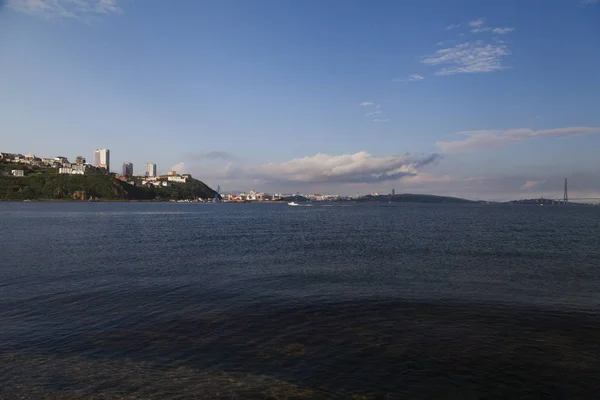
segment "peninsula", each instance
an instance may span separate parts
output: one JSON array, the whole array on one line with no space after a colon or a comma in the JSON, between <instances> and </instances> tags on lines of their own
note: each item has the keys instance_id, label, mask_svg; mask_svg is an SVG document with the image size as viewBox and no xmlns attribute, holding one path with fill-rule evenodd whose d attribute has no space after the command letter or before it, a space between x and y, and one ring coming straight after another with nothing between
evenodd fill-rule
<instances>
[{"instance_id":1,"label":"peninsula","mask_svg":"<svg viewBox=\"0 0 600 400\"><path fill-rule=\"evenodd\" d=\"M195 179L190 176L186 177L185 182L168 182L168 185L145 185L125 178L117 174L96 174L78 175L58 174L56 169L52 168L23 167L19 165L20 170L26 171L22 176L16 176L9 173L16 167L9 164L0 164L0 200L14 201L23 200L117 200L151 200L158 201L181 200L185 199L204 200L219 198L218 193L201 181Z\"/></svg>"}]
</instances>

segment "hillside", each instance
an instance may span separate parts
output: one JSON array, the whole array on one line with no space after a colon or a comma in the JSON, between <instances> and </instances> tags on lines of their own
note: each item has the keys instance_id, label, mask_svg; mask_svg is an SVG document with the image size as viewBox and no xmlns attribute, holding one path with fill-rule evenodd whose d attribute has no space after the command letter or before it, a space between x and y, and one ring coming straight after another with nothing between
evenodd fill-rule
<instances>
[{"instance_id":1,"label":"hillside","mask_svg":"<svg viewBox=\"0 0 600 400\"><path fill-rule=\"evenodd\" d=\"M474 201L453 197L419 194L399 194L395 195L385 195L375 196L369 195L361 197L356 201L363 202L389 202L390 198L393 203L411 202L416 203L451 203L460 204L475 203Z\"/></svg>"},{"instance_id":2,"label":"hillside","mask_svg":"<svg viewBox=\"0 0 600 400\"><path fill-rule=\"evenodd\" d=\"M24 177L0 176L0 200L82 200L91 198L97 198L101 200L173 200L201 198L205 199L214 198L216 192L202 182L191 178L187 183L174 183L171 187L155 188L137 187L121 181L110 175L61 175L54 173L33 173Z\"/></svg>"}]
</instances>

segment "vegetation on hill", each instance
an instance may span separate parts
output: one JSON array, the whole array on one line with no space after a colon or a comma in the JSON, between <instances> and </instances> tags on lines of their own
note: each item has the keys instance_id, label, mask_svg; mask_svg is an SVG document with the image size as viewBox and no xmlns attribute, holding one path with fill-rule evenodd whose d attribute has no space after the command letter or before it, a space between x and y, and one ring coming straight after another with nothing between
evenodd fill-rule
<instances>
[{"instance_id":1,"label":"vegetation on hill","mask_svg":"<svg viewBox=\"0 0 600 400\"><path fill-rule=\"evenodd\" d=\"M220 198L216 191L215 191L203 182L189 177L186 183L172 183L171 186L158 188L153 188L147 189L157 197L161 199L168 200L195 199L199 198L206 199L214 199L215 195Z\"/></svg>"},{"instance_id":2,"label":"vegetation on hill","mask_svg":"<svg viewBox=\"0 0 600 400\"><path fill-rule=\"evenodd\" d=\"M140 187L132 185L117 179L111 175L64 175L44 170L38 173L32 171L24 177L0 176L0 200L24 200L28 199L59 200L83 200L91 198L103 200L176 200L201 198L205 199L214 198L216 192L202 182L191 178L187 183L174 183L168 187Z\"/></svg>"},{"instance_id":3,"label":"vegetation on hill","mask_svg":"<svg viewBox=\"0 0 600 400\"><path fill-rule=\"evenodd\" d=\"M5 173L9 174L13 170L24 170L26 174L35 174L54 175L59 171L55 168L48 168L23 164L1 163L0 161L0 175Z\"/></svg>"},{"instance_id":4,"label":"vegetation on hill","mask_svg":"<svg viewBox=\"0 0 600 400\"><path fill-rule=\"evenodd\" d=\"M310 200L306 197L299 195L296 196L292 196L284 197L280 200L282 201L291 202L306 202Z\"/></svg>"}]
</instances>

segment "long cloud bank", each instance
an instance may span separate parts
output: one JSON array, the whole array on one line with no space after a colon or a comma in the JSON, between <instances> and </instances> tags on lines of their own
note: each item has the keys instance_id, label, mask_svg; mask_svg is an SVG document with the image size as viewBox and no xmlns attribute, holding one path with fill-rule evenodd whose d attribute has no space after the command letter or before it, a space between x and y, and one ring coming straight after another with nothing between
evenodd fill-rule
<instances>
[{"instance_id":1,"label":"long cloud bank","mask_svg":"<svg viewBox=\"0 0 600 400\"><path fill-rule=\"evenodd\" d=\"M569 127L534 131L533 129L522 128L506 130L491 130L469 131L460 132L457 134L466 136L465 139L453 141L440 141L436 143L439 151L443 153L452 153L484 149L492 149L529 140L544 138L556 138L582 135L587 134L600 133L600 127L586 127L577 126Z\"/></svg>"},{"instance_id":2,"label":"long cloud bank","mask_svg":"<svg viewBox=\"0 0 600 400\"><path fill-rule=\"evenodd\" d=\"M259 167L251 168L248 172L252 177L273 182L337 183L368 183L395 180L407 176L416 176L419 168L432 163L441 157L437 154L433 154L425 156L417 156L409 154L397 156L375 157L365 152L357 152L359 153L334 156L326 154L318 154L314 156L295 159L287 162L267 164Z\"/></svg>"}]
</instances>

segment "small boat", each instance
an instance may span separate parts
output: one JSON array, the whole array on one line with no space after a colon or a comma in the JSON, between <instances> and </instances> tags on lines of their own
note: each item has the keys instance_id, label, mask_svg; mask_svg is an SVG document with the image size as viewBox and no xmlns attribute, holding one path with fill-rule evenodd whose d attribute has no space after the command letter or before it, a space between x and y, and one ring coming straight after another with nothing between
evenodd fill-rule
<instances>
[{"instance_id":1,"label":"small boat","mask_svg":"<svg viewBox=\"0 0 600 400\"><path fill-rule=\"evenodd\" d=\"M299 206L299 204L293 201L292 202L288 202L288 205L291 206Z\"/></svg>"}]
</instances>

